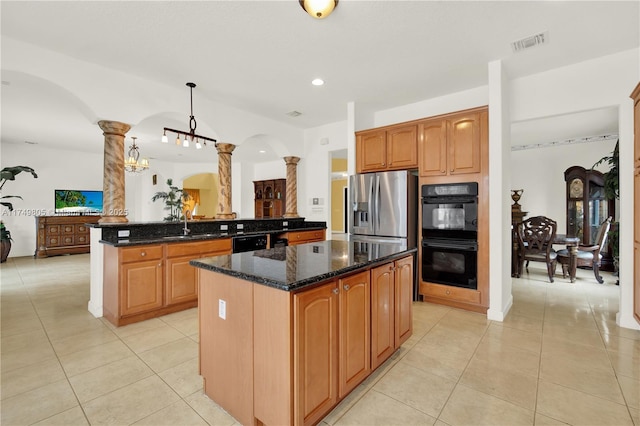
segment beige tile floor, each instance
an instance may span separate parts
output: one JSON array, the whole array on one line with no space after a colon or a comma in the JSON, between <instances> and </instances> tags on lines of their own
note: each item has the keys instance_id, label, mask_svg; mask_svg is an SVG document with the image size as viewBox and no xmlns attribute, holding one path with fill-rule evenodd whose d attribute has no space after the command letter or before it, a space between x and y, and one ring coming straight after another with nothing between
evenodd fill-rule
<instances>
[{"instance_id":1,"label":"beige tile floor","mask_svg":"<svg viewBox=\"0 0 640 426\"><path fill-rule=\"evenodd\" d=\"M640 332L615 326L619 290L609 273L603 286L596 283L589 271L580 271L575 285L558 276L553 284L547 282L544 270L532 263L531 273L513 284L514 306L504 322L488 321L484 315L421 302L414 304L414 333L408 342L322 421L322 425L558 425L640 425ZM1 425L134 425L233 425L236 421L203 395L198 368L198 340L197 313L194 309L118 328L92 316L86 309L89 295L89 255L74 255L44 259L12 258L0 267L1 313Z\"/></svg>"}]
</instances>

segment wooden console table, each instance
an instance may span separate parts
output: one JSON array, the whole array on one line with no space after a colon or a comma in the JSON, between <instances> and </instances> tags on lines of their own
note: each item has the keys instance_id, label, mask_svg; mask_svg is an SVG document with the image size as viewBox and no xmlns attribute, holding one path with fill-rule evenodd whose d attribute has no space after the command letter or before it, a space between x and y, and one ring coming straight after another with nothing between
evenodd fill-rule
<instances>
[{"instance_id":1,"label":"wooden console table","mask_svg":"<svg viewBox=\"0 0 640 426\"><path fill-rule=\"evenodd\" d=\"M34 257L38 258L42 258L50 256L66 254L90 253L90 243L89 228L87 224L97 223L101 216L95 215L74 215L72 216L36 216L36 233L37 237L36 246Z\"/></svg>"}]
</instances>

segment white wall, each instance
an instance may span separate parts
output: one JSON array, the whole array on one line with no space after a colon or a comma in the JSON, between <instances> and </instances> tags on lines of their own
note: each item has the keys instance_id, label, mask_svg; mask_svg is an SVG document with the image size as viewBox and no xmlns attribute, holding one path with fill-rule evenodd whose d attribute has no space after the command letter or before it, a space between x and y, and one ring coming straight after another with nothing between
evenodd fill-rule
<instances>
[{"instance_id":1,"label":"white wall","mask_svg":"<svg viewBox=\"0 0 640 426\"><path fill-rule=\"evenodd\" d=\"M20 166L32 167L39 178L34 178L28 173L20 173L14 181L6 182L1 195L20 195L23 199L9 199L15 209L12 215L4 208L2 220L11 233L13 241L10 257L33 256L36 248L36 237L35 216L54 214L54 189L103 190L102 172L103 166L103 156L89 153L47 149L35 145L2 143L1 167Z\"/></svg>"},{"instance_id":2,"label":"white wall","mask_svg":"<svg viewBox=\"0 0 640 426\"><path fill-rule=\"evenodd\" d=\"M514 151L511 152L511 171L512 189L525 189L519 202L523 211L528 211L528 217L542 215L554 219L558 224L558 233L566 233L566 190L564 176L565 170L572 166L581 166L588 169L603 156L611 154L615 146L616 140L608 141L584 143ZM606 167L599 166L596 170L606 171Z\"/></svg>"},{"instance_id":3,"label":"white wall","mask_svg":"<svg viewBox=\"0 0 640 426\"><path fill-rule=\"evenodd\" d=\"M348 140L347 121L342 121L305 130L304 136L305 144L304 154L298 164L298 214L310 221L327 221L327 227L331 230L331 211L330 207L331 195L331 151L346 149ZM313 198L319 198L320 204L312 205ZM321 145L320 140L327 138L328 144Z\"/></svg>"}]
</instances>

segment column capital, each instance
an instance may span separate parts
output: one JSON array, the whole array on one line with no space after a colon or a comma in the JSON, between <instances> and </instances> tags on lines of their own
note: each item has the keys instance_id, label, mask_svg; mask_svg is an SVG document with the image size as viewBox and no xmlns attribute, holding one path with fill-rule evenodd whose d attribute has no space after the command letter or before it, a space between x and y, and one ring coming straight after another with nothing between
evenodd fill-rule
<instances>
[{"instance_id":1,"label":"column capital","mask_svg":"<svg viewBox=\"0 0 640 426\"><path fill-rule=\"evenodd\" d=\"M286 164L291 164L295 165L296 164L300 161L300 157L292 156L283 157L283 158Z\"/></svg>"},{"instance_id":2,"label":"column capital","mask_svg":"<svg viewBox=\"0 0 640 426\"><path fill-rule=\"evenodd\" d=\"M228 153L226 154L231 154L232 152L236 147L236 145L227 143L218 143L216 147L217 150L219 154Z\"/></svg>"},{"instance_id":3,"label":"column capital","mask_svg":"<svg viewBox=\"0 0 640 426\"><path fill-rule=\"evenodd\" d=\"M124 136L131 129L131 125L122 122L103 120L98 121L99 126L103 131L105 136L108 134Z\"/></svg>"}]
</instances>

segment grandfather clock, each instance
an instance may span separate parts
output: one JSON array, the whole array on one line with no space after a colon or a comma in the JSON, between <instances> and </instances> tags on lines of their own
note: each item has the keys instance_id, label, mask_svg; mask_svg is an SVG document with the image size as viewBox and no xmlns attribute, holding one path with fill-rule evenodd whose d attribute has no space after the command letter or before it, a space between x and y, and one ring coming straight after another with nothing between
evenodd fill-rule
<instances>
[{"instance_id":1,"label":"grandfather clock","mask_svg":"<svg viewBox=\"0 0 640 426\"><path fill-rule=\"evenodd\" d=\"M578 166L572 166L565 171L566 193L566 222L567 226L566 235L580 237L582 246L594 244L600 225L610 216L615 219L615 201L606 199L604 189L604 176L601 172ZM601 270L613 271L613 260L608 244L600 250L603 256Z\"/></svg>"}]
</instances>

